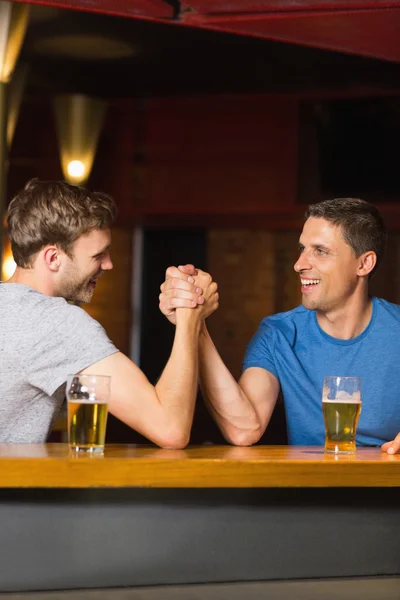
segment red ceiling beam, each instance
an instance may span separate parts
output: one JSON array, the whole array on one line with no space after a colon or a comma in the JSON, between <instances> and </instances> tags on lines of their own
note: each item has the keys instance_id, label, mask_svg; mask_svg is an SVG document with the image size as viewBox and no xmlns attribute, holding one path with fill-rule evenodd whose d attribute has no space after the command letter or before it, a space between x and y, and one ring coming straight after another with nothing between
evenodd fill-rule
<instances>
[{"instance_id":1,"label":"red ceiling beam","mask_svg":"<svg viewBox=\"0 0 400 600\"><path fill-rule=\"evenodd\" d=\"M399 0L232 0L181 0L182 11L196 12L205 16L220 15L249 14L279 12L277 13L288 12L293 13L301 11L316 12L321 10L326 11L348 10L361 9L374 9L395 8L399 6Z\"/></svg>"},{"instance_id":2,"label":"red ceiling beam","mask_svg":"<svg viewBox=\"0 0 400 600\"><path fill-rule=\"evenodd\" d=\"M34 0L31 3L81 10L106 13L128 17L154 20L215 30L268 39L371 57L400 63L400 0L219 0L182 0L180 15L175 20L173 7L161 0L98 0L94 2L86 0ZM13 0L21 2L25 0Z\"/></svg>"},{"instance_id":3,"label":"red ceiling beam","mask_svg":"<svg viewBox=\"0 0 400 600\"><path fill-rule=\"evenodd\" d=\"M280 41L383 59L400 63L400 8L398 3L399 8L380 10L325 11L279 12L264 14L248 14L244 15L234 14L205 15L191 12L184 13L183 17L187 25Z\"/></svg>"},{"instance_id":4,"label":"red ceiling beam","mask_svg":"<svg viewBox=\"0 0 400 600\"><path fill-rule=\"evenodd\" d=\"M16 2L43 5L60 8L100 13L133 18L156 20L172 19L174 15L174 11L172 7L162 0L98 0L94 1L82 0L12 0Z\"/></svg>"}]
</instances>

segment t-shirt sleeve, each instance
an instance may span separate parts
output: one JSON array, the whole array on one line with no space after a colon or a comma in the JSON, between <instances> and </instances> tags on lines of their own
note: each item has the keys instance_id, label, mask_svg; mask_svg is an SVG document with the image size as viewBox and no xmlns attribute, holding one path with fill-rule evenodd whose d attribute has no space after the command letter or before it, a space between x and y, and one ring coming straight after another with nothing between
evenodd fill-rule
<instances>
[{"instance_id":1,"label":"t-shirt sleeve","mask_svg":"<svg viewBox=\"0 0 400 600\"><path fill-rule=\"evenodd\" d=\"M107 335L102 326L82 309L64 302L60 302L49 310L43 315L39 334L31 350L28 371L29 382L49 395L52 396L59 387L66 382L68 375L77 373L97 362L118 351Z\"/></svg>"},{"instance_id":2,"label":"t-shirt sleeve","mask_svg":"<svg viewBox=\"0 0 400 600\"><path fill-rule=\"evenodd\" d=\"M244 371L251 367L257 367L262 368L273 374L278 379L278 374L275 363L274 358L275 335L274 328L268 324L268 317L261 322L261 323L257 331L247 346L242 367Z\"/></svg>"}]
</instances>

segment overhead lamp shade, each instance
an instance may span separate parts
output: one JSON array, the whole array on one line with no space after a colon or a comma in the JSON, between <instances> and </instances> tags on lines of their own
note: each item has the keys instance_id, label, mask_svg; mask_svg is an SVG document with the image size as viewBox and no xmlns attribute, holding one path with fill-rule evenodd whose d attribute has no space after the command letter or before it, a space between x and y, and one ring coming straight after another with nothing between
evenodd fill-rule
<instances>
[{"instance_id":1,"label":"overhead lamp shade","mask_svg":"<svg viewBox=\"0 0 400 600\"><path fill-rule=\"evenodd\" d=\"M28 22L29 10L29 4L0 1L0 82L7 83L10 79L16 64L18 57L24 38Z\"/></svg>"},{"instance_id":2,"label":"overhead lamp shade","mask_svg":"<svg viewBox=\"0 0 400 600\"><path fill-rule=\"evenodd\" d=\"M98 142L105 116L106 102L101 99L75 94L58 96L54 100L54 106L57 132L62 169L65 179L71 183L76 184L84 183L88 178L92 169Z\"/></svg>"}]
</instances>

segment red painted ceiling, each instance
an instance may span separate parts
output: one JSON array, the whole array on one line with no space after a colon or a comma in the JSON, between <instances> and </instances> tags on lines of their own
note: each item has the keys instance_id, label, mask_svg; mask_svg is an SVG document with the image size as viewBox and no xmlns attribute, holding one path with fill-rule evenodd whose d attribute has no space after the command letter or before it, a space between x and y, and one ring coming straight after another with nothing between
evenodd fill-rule
<instances>
[{"instance_id":1,"label":"red painted ceiling","mask_svg":"<svg viewBox=\"0 0 400 600\"><path fill-rule=\"evenodd\" d=\"M14 2L43 5L78 10L116 15L134 18L147 18L160 20L171 19L174 14L173 8L167 3L162 0L13 0Z\"/></svg>"},{"instance_id":2,"label":"red painted ceiling","mask_svg":"<svg viewBox=\"0 0 400 600\"><path fill-rule=\"evenodd\" d=\"M370 8L380 8L395 7L399 5L398 0L308 0L213 0L183 0L181 4L186 7L201 13L210 15L215 14L254 13L258 13L313 10L311 11Z\"/></svg>"},{"instance_id":3,"label":"red painted ceiling","mask_svg":"<svg viewBox=\"0 0 400 600\"><path fill-rule=\"evenodd\" d=\"M400 0L206 0L185 0L170 3L159 0L57 0L31 0L31 4L41 4L88 11L101 12L129 17L173 22L177 24L224 31L245 35L271 39L383 59L400 63ZM173 3L177 8L174 15Z\"/></svg>"}]
</instances>

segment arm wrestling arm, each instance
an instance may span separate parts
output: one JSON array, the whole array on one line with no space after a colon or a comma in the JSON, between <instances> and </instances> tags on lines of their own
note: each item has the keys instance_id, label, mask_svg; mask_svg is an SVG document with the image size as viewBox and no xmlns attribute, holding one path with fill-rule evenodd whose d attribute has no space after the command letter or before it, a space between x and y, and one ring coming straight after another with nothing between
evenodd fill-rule
<instances>
[{"instance_id":1,"label":"arm wrestling arm","mask_svg":"<svg viewBox=\"0 0 400 600\"><path fill-rule=\"evenodd\" d=\"M280 385L276 377L265 368L247 368L238 384L223 362L203 321L199 344L199 359L201 386L207 407L220 428L226 440L237 445L250 445L258 441L268 425L278 397ZM204 300L197 279L198 272L192 264L178 267L169 267L166 272L166 281L161 285L160 304L161 311L173 324L177 306L195 306ZM209 312L204 312L204 318L208 317Z\"/></svg>"},{"instance_id":2,"label":"arm wrestling arm","mask_svg":"<svg viewBox=\"0 0 400 600\"><path fill-rule=\"evenodd\" d=\"M217 287L208 274L202 273L197 276L204 294L203 303L194 309L178 308L175 315L176 325L174 341L170 357L160 378L155 387L149 382L142 371L129 359L121 353L113 354L82 371L83 374L102 374L111 376L111 396L109 409L112 414L162 447L171 448L184 448L189 441L198 384L198 346L201 323L208 312L216 309L218 305Z\"/></svg>"},{"instance_id":3,"label":"arm wrestling arm","mask_svg":"<svg viewBox=\"0 0 400 600\"><path fill-rule=\"evenodd\" d=\"M83 370L81 374L90 374L107 375L111 377L111 393L109 405L110 413L160 446L167 448L183 448L188 444L193 416L197 387L198 365L198 324L194 323L191 327L177 327L174 344L170 358L159 380L155 386L150 383L144 374L130 359L120 352L111 355Z\"/></svg>"},{"instance_id":4,"label":"arm wrestling arm","mask_svg":"<svg viewBox=\"0 0 400 600\"><path fill-rule=\"evenodd\" d=\"M238 383L234 378L225 365L215 347L204 324L200 336L199 357L201 385L207 406L218 425L226 440L236 445L250 445L258 441L264 432L269 422L278 397L280 386L278 380L273 374L262 368L252 367L245 370Z\"/></svg>"}]
</instances>

